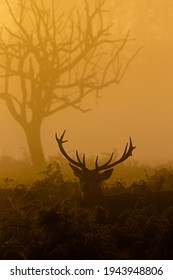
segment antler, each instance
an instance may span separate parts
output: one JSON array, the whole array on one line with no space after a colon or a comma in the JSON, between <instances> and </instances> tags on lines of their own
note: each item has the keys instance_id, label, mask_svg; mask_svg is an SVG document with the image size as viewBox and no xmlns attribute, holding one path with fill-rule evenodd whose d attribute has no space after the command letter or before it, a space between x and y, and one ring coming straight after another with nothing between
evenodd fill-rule
<instances>
[{"instance_id":1,"label":"antler","mask_svg":"<svg viewBox=\"0 0 173 280\"><path fill-rule=\"evenodd\" d=\"M77 149L76 152L76 156L78 161L73 160L66 152L63 147L63 144L67 142L69 140L63 140L66 130L64 130L64 131L60 138L58 138L57 133L55 135L59 148L61 152L69 162L76 166L80 167L82 169L86 169L85 158L85 153L83 156L83 160L82 162L79 156Z\"/></svg>"},{"instance_id":2,"label":"antler","mask_svg":"<svg viewBox=\"0 0 173 280\"><path fill-rule=\"evenodd\" d=\"M124 161L129 157L132 156L132 152L136 147L132 145L132 141L130 137L129 148L127 143L123 154L120 159L116 161L111 163L113 156L113 152L111 155L109 160L104 164L99 166L98 163L98 155L95 162L95 171L100 171L105 170L111 168L116 165ZM77 166L84 170L84 169L87 170L86 164L85 161L85 155L84 153L83 158L82 162L76 149L76 153L77 161L76 161L69 156L66 152L63 147L63 144L69 140L63 140L66 130L64 130L64 131L60 138L59 139L56 133L55 136L60 150L61 152L69 162L76 166Z\"/></svg>"},{"instance_id":3,"label":"antler","mask_svg":"<svg viewBox=\"0 0 173 280\"><path fill-rule=\"evenodd\" d=\"M113 156L113 152L111 155L110 159L104 164L100 166L98 166L98 156L97 156L95 164L95 169L98 171L105 170L111 168L116 165L124 161L130 156L132 156L132 152L136 147L132 145L132 141L130 136L130 140L129 147L128 149L128 143L127 143L123 154L120 159L110 164L110 161L111 163Z\"/></svg>"}]
</instances>

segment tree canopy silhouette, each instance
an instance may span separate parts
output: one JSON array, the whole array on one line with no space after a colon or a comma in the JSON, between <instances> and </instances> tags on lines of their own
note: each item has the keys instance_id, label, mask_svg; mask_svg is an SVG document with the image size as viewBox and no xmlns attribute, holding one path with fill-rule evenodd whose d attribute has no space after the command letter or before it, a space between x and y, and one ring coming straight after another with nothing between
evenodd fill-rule
<instances>
[{"instance_id":1,"label":"tree canopy silhouette","mask_svg":"<svg viewBox=\"0 0 173 280\"><path fill-rule=\"evenodd\" d=\"M34 168L41 169L45 163L45 158L41 142L41 126L44 119L59 111L69 107L85 112L88 110L83 108L81 103L88 94L93 93L97 95L100 90L114 83L118 84L122 79L129 65L136 55L139 50L135 51L131 57L122 65L120 57L130 39L128 31L124 38L116 39L111 32L112 25L106 22L106 0L101 0L95 1L94 5L90 6L87 0L83 0L83 10L80 12L78 8L74 8L68 13L58 13L53 0L48 8L42 1L30 0L19 0L19 10L14 12L9 2L6 0L8 8L9 14L13 21L13 29L6 26L1 27L0 40L0 75L1 83L0 98L4 100L10 113L13 117L21 126L25 133Z\"/></svg>"}]
</instances>

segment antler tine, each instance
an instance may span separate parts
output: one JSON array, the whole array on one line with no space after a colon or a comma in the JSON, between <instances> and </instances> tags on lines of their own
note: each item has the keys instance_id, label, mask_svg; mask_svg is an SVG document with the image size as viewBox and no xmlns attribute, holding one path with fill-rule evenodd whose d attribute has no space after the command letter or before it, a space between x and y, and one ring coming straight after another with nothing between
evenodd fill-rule
<instances>
[{"instance_id":1,"label":"antler tine","mask_svg":"<svg viewBox=\"0 0 173 280\"><path fill-rule=\"evenodd\" d=\"M83 155L83 162L84 166L86 166L85 159L85 152Z\"/></svg>"},{"instance_id":2,"label":"antler tine","mask_svg":"<svg viewBox=\"0 0 173 280\"><path fill-rule=\"evenodd\" d=\"M129 144L127 143L123 154L119 160L123 160L123 161L129 157L130 156L132 156L132 152L135 147L132 146L132 142L130 137L130 143ZM129 148L127 147L129 146ZM127 149L128 148L128 151Z\"/></svg>"},{"instance_id":3,"label":"antler tine","mask_svg":"<svg viewBox=\"0 0 173 280\"><path fill-rule=\"evenodd\" d=\"M60 137L59 139L56 132L55 135L55 136L58 143L61 142L63 143L69 141L67 140L63 141L63 138L65 134L66 130L65 129Z\"/></svg>"},{"instance_id":4,"label":"antler tine","mask_svg":"<svg viewBox=\"0 0 173 280\"><path fill-rule=\"evenodd\" d=\"M135 150L136 146L133 147L132 142L131 136L130 138L130 143L131 151L131 155L132 157L132 152L134 148Z\"/></svg>"},{"instance_id":5,"label":"antler tine","mask_svg":"<svg viewBox=\"0 0 173 280\"><path fill-rule=\"evenodd\" d=\"M81 168L85 168L86 167L85 164L85 153L83 156L83 163L80 158L77 150L76 151L76 155L78 162L79 163Z\"/></svg>"},{"instance_id":6,"label":"antler tine","mask_svg":"<svg viewBox=\"0 0 173 280\"><path fill-rule=\"evenodd\" d=\"M66 130L67 129L65 129L62 134L60 138L62 142L63 143L68 141L69 140L64 140L63 142L63 140Z\"/></svg>"},{"instance_id":7,"label":"antler tine","mask_svg":"<svg viewBox=\"0 0 173 280\"><path fill-rule=\"evenodd\" d=\"M95 165L96 170L98 167L98 155L96 158Z\"/></svg>"},{"instance_id":8,"label":"antler tine","mask_svg":"<svg viewBox=\"0 0 173 280\"><path fill-rule=\"evenodd\" d=\"M109 164L111 161L113 156L113 152L109 160L104 164L100 166L99 167L97 163L96 167L98 171L99 171L111 168L116 165L124 161L130 156L132 156L132 152L136 147L132 145L132 141L130 136L129 146L128 143L126 144L125 149L123 153L123 154L120 159L110 164Z\"/></svg>"},{"instance_id":9,"label":"antler tine","mask_svg":"<svg viewBox=\"0 0 173 280\"><path fill-rule=\"evenodd\" d=\"M64 143L68 141L69 140L63 140L66 130L64 130L64 131L60 137L59 139L56 132L55 135L59 148L61 152L68 161L74 165L80 167L80 168L84 168L85 166L85 164L81 162L80 158L79 157L78 152L77 155L78 162L72 159L67 153L64 149L63 146Z\"/></svg>"},{"instance_id":10,"label":"antler tine","mask_svg":"<svg viewBox=\"0 0 173 280\"><path fill-rule=\"evenodd\" d=\"M127 153L128 142L125 147L124 153L123 153L122 157L125 156L126 152Z\"/></svg>"},{"instance_id":11,"label":"antler tine","mask_svg":"<svg viewBox=\"0 0 173 280\"><path fill-rule=\"evenodd\" d=\"M99 169L105 167L111 162L113 157L113 153L112 153L108 161L104 164L100 166L98 164L98 155L96 158L95 165L96 169Z\"/></svg>"}]
</instances>

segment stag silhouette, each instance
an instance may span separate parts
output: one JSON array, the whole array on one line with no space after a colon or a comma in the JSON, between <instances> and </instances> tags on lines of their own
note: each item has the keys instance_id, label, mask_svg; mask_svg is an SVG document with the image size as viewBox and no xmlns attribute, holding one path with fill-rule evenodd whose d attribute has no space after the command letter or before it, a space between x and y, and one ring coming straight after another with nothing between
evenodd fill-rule
<instances>
[{"instance_id":1,"label":"stag silhouette","mask_svg":"<svg viewBox=\"0 0 173 280\"><path fill-rule=\"evenodd\" d=\"M95 168L92 169L86 168L85 155L84 153L82 160L79 156L78 151L76 151L76 156L77 160L72 159L67 153L64 149L63 144L67 142L69 140L64 140L64 137L66 130L62 134L59 139L56 133L55 137L60 150L63 155L69 162L69 164L73 171L74 175L78 177L80 180L81 191L82 191L84 199L88 204L92 205L102 201L105 197L102 190L102 185L105 180L109 179L112 174L113 170L113 167L123 162L129 158L131 155L132 157L132 151L136 148L132 145L132 141L130 137L129 143L126 144L123 154L118 160L112 162L113 156L113 152L111 155L108 161L105 163L101 165L98 164L98 156L96 157L95 164Z\"/></svg>"},{"instance_id":2,"label":"stag silhouette","mask_svg":"<svg viewBox=\"0 0 173 280\"><path fill-rule=\"evenodd\" d=\"M169 207L173 207L173 191L150 192L146 193L144 197L139 193L127 192L110 196L105 196L102 190L102 185L105 180L109 179L113 171L113 167L125 161L131 156L133 151L136 147L132 145L132 141L130 137L129 143L126 144L124 151L121 157L117 160L112 162L113 156L113 152L108 161L100 166L98 163L98 156L96 157L95 164L95 168L91 169L87 168L85 160L85 153L81 159L77 150L76 152L76 160L70 157L64 149L63 144L69 140L64 140L65 130L62 135L58 138L57 134L55 134L56 140L58 144L60 150L63 156L68 160L69 164L73 171L74 175L78 177L80 181L81 190L83 194L82 205L89 207L101 205L100 206L109 211L110 221L115 221L115 217L126 209L133 209L140 208L146 206L154 206L159 212Z\"/></svg>"}]
</instances>

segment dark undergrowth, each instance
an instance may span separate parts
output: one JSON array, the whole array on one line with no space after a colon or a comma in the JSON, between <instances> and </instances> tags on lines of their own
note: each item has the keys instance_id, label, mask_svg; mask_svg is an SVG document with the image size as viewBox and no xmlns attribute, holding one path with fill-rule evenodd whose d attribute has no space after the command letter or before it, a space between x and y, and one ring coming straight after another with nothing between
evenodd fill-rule
<instances>
[{"instance_id":1,"label":"dark undergrowth","mask_svg":"<svg viewBox=\"0 0 173 280\"><path fill-rule=\"evenodd\" d=\"M173 259L173 247L172 243L173 233L173 208L169 205L161 210L150 203L145 203L144 196L149 193L159 192L161 194L165 186L170 186L169 193L172 185L173 172L167 169L163 169L150 176L146 176L145 180L133 183L130 188L126 189L123 182L117 182L111 190L103 190L112 195L118 192L132 193L133 192L138 193L138 199L133 209L127 209L125 205L123 211L114 216L114 222L109 223L109 212L99 205L91 208L82 207L80 203L80 191L77 183L69 181L64 181L58 165L54 163L47 168L42 179L31 184L30 186L22 184L17 184L12 180L7 178L1 180L0 197L0 259L91 259Z\"/></svg>"}]
</instances>

